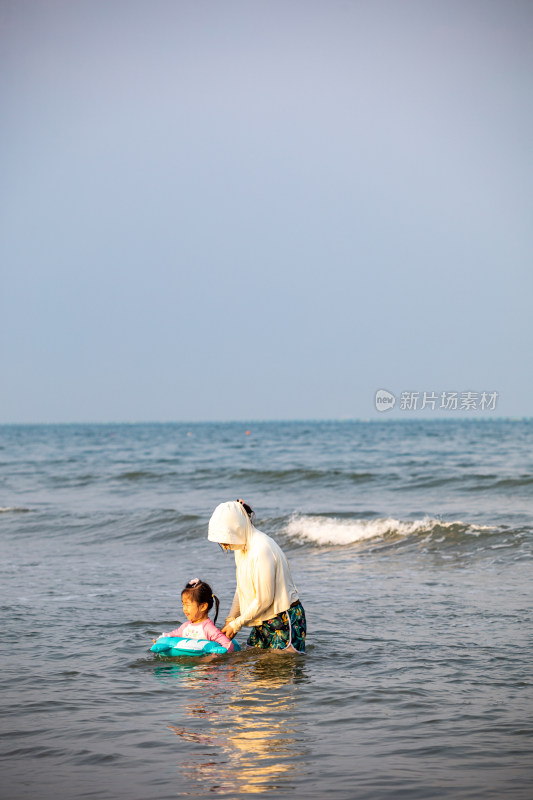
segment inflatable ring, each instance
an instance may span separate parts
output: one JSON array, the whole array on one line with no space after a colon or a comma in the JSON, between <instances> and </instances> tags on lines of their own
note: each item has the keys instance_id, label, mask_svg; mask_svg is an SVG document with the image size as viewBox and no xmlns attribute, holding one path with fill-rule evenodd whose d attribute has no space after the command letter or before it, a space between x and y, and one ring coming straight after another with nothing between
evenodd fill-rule
<instances>
[{"instance_id":1,"label":"inflatable ring","mask_svg":"<svg viewBox=\"0 0 533 800\"><path fill-rule=\"evenodd\" d=\"M193 639L182 637L160 636L154 643L150 649L153 652L167 657L186 656L198 656L218 654L224 654L228 652L228 649L214 641ZM234 649L235 652L241 649L237 642L233 639Z\"/></svg>"}]
</instances>

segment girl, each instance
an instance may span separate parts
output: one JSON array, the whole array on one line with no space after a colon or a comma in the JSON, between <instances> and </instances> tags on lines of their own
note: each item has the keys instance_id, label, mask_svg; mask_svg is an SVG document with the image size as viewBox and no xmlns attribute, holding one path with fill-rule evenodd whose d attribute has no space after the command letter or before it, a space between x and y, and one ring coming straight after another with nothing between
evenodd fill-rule
<instances>
[{"instance_id":1,"label":"girl","mask_svg":"<svg viewBox=\"0 0 533 800\"><path fill-rule=\"evenodd\" d=\"M183 610L188 621L164 636L178 636L197 640L202 639L213 641L227 648L228 652L234 652L234 646L230 639L223 634L208 617L208 613L216 602L215 624L217 620L219 609L219 599L213 595L210 585L196 578L188 582L181 595Z\"/></svg>"}]
</instances>

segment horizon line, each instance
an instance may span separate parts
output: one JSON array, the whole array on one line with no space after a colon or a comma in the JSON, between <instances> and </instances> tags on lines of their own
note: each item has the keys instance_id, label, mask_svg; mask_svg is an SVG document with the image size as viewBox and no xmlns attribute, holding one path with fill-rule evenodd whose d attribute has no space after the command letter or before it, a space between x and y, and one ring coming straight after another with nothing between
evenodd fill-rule
<instances>
[{"instance_id":1,"label":"horizon line","mask_svg":"<svg viewBox=\"0 0 533 800\"><path fill-rule=\"evenodd\" d=\"M240 424L244 425L263 424L304 423L349 423L354 422L363 423L400 422L438 422L461 421L484 422L493 421L508 421L517 422L533 420L533 416L519 416L513 415L501 416L487 415L478 410L471 415L461 416L450 414L445 416L444 412L438 416L416 416L416 411L413 416L353 417L273 418L263 418L186 420L122 420L92 421L88 420L70 421L50 421L0 422L0 427L73 426L131 426L154 425L203 425Z\"/></svg>"}]
</instances>

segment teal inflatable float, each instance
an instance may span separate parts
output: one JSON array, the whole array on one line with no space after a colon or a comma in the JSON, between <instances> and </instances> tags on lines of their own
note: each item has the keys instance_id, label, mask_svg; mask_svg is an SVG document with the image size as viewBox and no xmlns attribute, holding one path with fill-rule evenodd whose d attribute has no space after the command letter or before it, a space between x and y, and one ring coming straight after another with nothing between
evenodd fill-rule
<instances>
[{"instance_id":1,"label":"teal inflatable float","mask_svg":"<svg viewBox=\"0 0 533 800\"><path fill-rule=\"evenodd\" d=\"M227 648L213 641L205 640L198 640L181 637L160 636L154 643L150 649L153 652L165 657L190 656L198 656L218 654L224 654L228 652ZM234 651L240 651L240 645L233 639Z\"/></svg>"}]
</instances>

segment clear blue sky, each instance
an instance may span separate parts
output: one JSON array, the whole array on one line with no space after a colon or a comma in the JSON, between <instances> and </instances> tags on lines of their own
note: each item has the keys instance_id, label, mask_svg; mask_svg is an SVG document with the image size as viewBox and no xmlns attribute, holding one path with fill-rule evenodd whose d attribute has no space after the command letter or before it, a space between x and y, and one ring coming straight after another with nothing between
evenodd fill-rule
<instances>
[{"instance_id":1,"label":"clear blue sky","mask_svg":"<svg viewBox=\"0 0 533 800\"><path fill-rule=\"evenodd\" d=\"M42 422L376 417L375 391L498 391L498 415L533 415L532 323L533 275L533 3L510 0L320 0L149 0L1 0L0 7L0 270L1 422Z\"/></svg>"}]
</instances>

